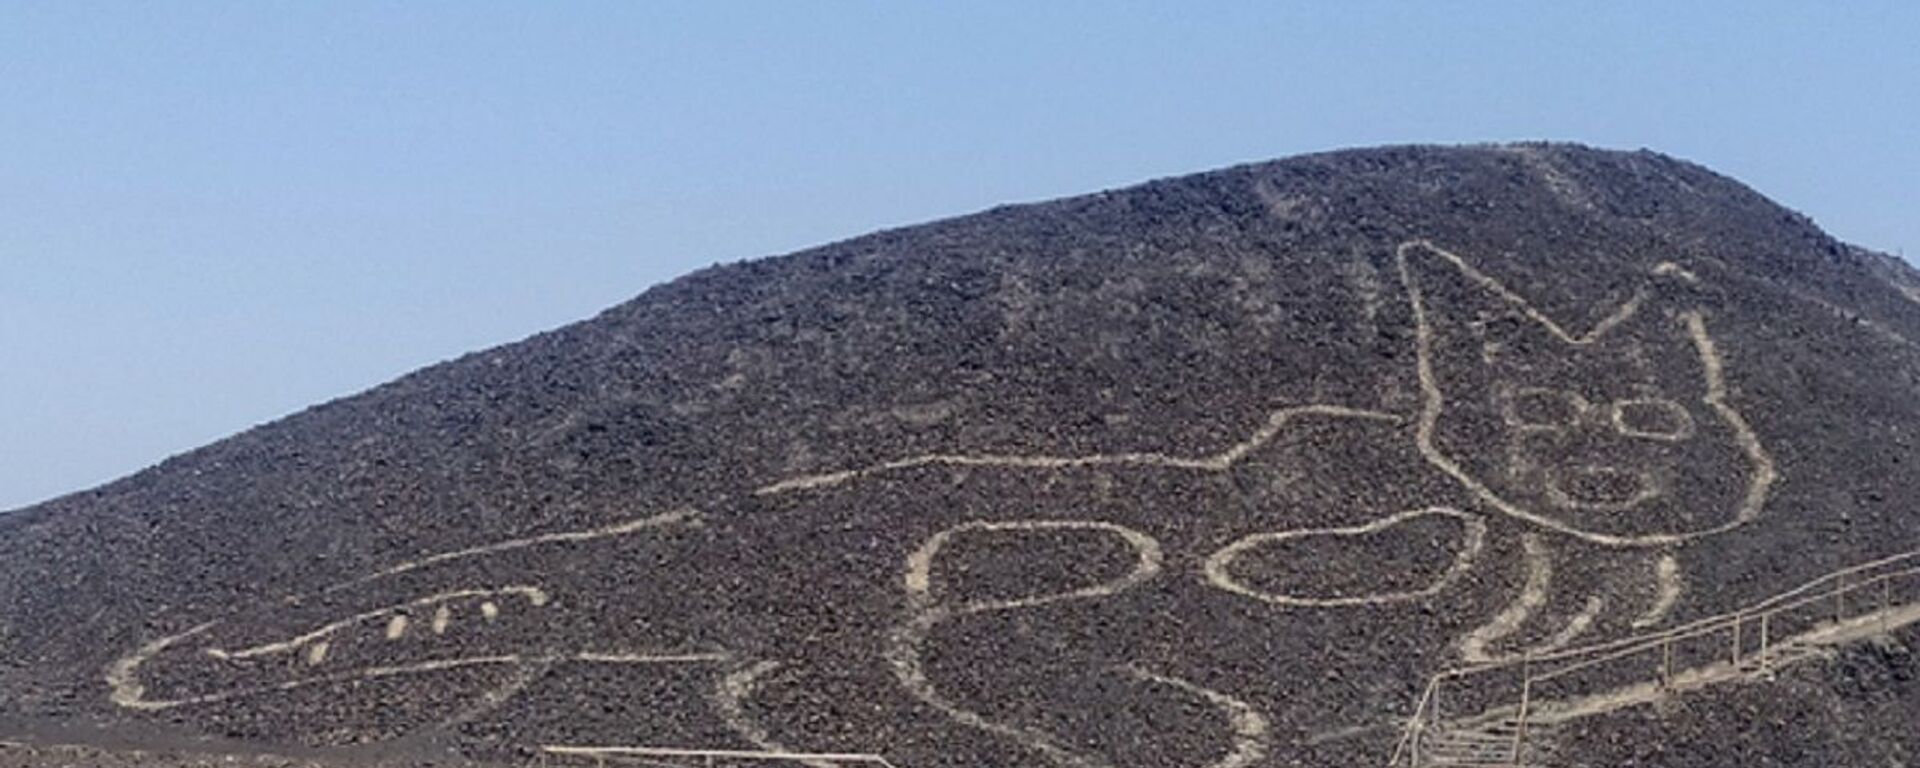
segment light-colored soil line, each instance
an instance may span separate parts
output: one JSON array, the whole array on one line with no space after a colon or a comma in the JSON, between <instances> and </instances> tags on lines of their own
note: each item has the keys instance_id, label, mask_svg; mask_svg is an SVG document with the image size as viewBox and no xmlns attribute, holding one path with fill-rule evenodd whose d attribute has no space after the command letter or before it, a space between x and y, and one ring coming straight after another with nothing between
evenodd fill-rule
<instances>
[{"instance_id":1,"label":"light-colored soil line","mask_svg":"<svg viewBox=\"0 0 1920 768\"><path fill-rule=\"evenodd\" d=\"M728 727L760 750L768 754L791 755L803 754L777 741L768 730L747 712L746 701L756 694L764 677L781 668L781 663L772 661L763 661L741 668L724 676L713 692L713 703ZM795 759L811 768L831 768L836 764L828 760L808 757Z\"/></svg>"},{"instance_id":2,"label":"light-colored soil line","mask_svg":"<svg viewBox=\"0 0 1920 768\"><path fill-rule=\"evenodd\" d=\"M1499 661L1489 650L1492 644L1513 634L1546 602L1552 579L1552 567L1550 554L1540 536L1530 533L1522 536L1526 574L1522 591L1517 598L1486 624L1476 628L1461 639L1458 646L1463 659L1471 664Z\"/></svg>"},{"instance_id":3,"label":"light-colored soil line","mask_svg":"<svg viewBox=\"0 0 1920 768\"><path fill-rule=\"evenodd\" d=\"M1511 518L1602 546L1622 548L1672 545L1733 529L1757 519L1777 475L1776 466L1743 416L1729 403L1723 361L1700 311L1686 311L1678 317L1702 364L1707 392L1704 401L1729 428L1754 469L1743 498L1731 519L1716 526L1693 531L1627 535L1585 530L1509 501L1467 470L1441 447L1436 438L1447 401L1434 368L1436 336L1426 295L1411 263L1415 250L1433 253L1491 293L1509 303L1556 338L1571 346L1587 346L1634 316L1647 295L1643 290L1585 333L1576 336L1491 277L1472 267L1464 258L1424 240L1413 240L1396 247L1396 261L1415 321L1416 370L1424 401L1415 432L1416 447L1431 465L1449 475L1491 507Z\"/></svg>"},{"instance_id":4,"label":"light-colored soil line","mask_svg":"<svg viewBox=\"0 0 1920 768\"><path fill-rule=\"evenodd\" d=\"M1208 583L1222 590L1277 605L1307 607L1341 607L1381 605L1430 597L1447 588L1473 568L1485 542L1487 527L1482 518L1445 507L1429 507L1388 516L1363 525L1347 527L1305 528L1286 531L1257 533L1242 537L1208 557L1203 566L1203 572ZM1258 547L1298 538L1322 536L1341 537L1359 537L1374 534L1411 520L1429 516L1451 518L1460 522L1461 542L1448 569L1439 577L1423 587L1409 590L1333 597L1308 597L1284 594L1255 588L1242 581L1232 573L1231 566L1235 559Z\"/></svg>"},{"instance_id":5,"label":"light-colored soil line","mask_svg":"<svg viewBox=\"0 0 1920 768\"><path fill-rule=\"evenodd\" d=\"M1640 629L1655 626L1666 618L1677 602L1684 588L1680 573L1680 567L1677 559L1672 553L1662 554L1656 565L1656 573L1657 591L1655 603L1644 613L1631 623L1632 628Z\"/></svg>"},{"instance_id":6,"label":"light-colored soil line","mask_svg":"<svg viewBox=\"0 0 1920 768\"><path fill-rule=\"evenodd\" d=\"M1524 653L1528 656L1546 655L1567 646L1587 631L1604 610L1608 600L1602 595L1589 596L1581 612L1570 619L1567 624L1551 637L1536 645L1529 647Z\"/></svg>"},{"instance_id":7,"label":"light-colored soil line","mask_svg":"<svg viewBox=\"0 0 1920 768\"><path fill-rule=\"evenodd\" d=\"M898 459L863 468L795 477L758 488L753 494L764 496L836 486L871 475L930 466L1012 468L1016 469L1057 470L1103 466L1142 466L1212 472L1226 471L1253 451L1270 442L1294 419L1305 416L1371 420L1392 423L1401 421L1401 417L1382 412L1331 405L1309 405L1276 410L1247 438L1212 454L1191 457L1145 452L1066 456L986 454L927 454Z\"/></svg>"},{"instance_id":8,"label":"light-colored soil line","mask_svg":"<svg viewBox=\"0 0 1920 768\"><path fill-rule=\"evenodd\" d=\"M1205 699L1219 710L1227 721L1232 739L1229 751L1205 768L1245 768L1257 764L1266 757L1272 741L1270 722L1253 705L1223 693L1205 688L1187 681L1144 671L1136 667L1128 666L1121 669L1140 680L1171 687Z\"/></svg>"}]
</instances>

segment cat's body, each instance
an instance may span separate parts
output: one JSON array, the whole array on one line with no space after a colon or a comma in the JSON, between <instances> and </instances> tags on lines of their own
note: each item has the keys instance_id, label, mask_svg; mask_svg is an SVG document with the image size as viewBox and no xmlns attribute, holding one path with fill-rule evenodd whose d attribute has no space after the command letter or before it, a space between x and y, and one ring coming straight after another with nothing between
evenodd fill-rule
<instances>
[{"instance_id":1,"label":"cat's body","mask_svg":"<svg viewBox=\"0 0 1920 768\"><path fill-rule=\"evenodd\" d=\"M1623 287L1621 305L1588 330L1569 331L1464 257L1418 241L1390 253L1406 299L1404 336L1412 348L1372 402L1281 402L1260 422L1220 427L1230 438L1188 451L1037 454L926 453L812 475L754 479L735 496L689 502L696 511L662 522L491 545L242 617L132 657L109 676L122 706L244 709L260 697L317 696L338 682L362 683L371 701L403 675L466 675L467 697L428 707L385 732L509 721L519 732L564 739L566 709L518 703L596 690L642 719L651 685L701 688L707 711L673 713L672 727L774 750L859 751L877 740L954 765L1044 760L1063 765L1248 765L1274 754L1363 755L1352 738L1389 730L1425 677L1438 669L1629 635L1666 622L1685 598L1684 545L1757 519L1772 481L1772 463L1728 398L1708 314L1688 301L1686 273L1677 266ZM562 557L582 547L617 547L684 591L673 603L629 604L617 578L567 571ZM311 629L351 615L368 657L345 672L324 671L350 647ZM843 732L851 710L889 712L890 734ZM623 639L602 647L557 647L542 637L610 634ZM382 606L363 594L405 580L413 600ZM264 669L232 654L265 647L288 666ZM797 583L820 599L802 611L788 596ZM529 618L503 617L507 598L527 599ZM1215 734L1204 741L1162 742L1154 733ZM735 563L720 582L701 563ZM807 551L812 557L760 559L770 551ZM1373 663L1344 663L1365 648Z\"/></svg>"}]
</instances>

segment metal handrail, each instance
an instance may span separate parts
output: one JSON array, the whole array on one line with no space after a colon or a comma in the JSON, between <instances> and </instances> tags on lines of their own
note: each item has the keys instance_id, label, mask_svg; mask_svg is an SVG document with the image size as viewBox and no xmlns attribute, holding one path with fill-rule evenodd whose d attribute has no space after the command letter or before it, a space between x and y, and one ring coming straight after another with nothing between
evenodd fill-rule
<instances>
[{"instance_id":1,"label":"metal handrail","mask_svg":"<svg viewBox=\"0 0 1920 768\"><path fill-rule=\"evenodd\" d=\"M1437 713L1433 712L1439 688L1448 681L1476 678L1495 671L1521 667L1522 676L1514 742L1510 759L1517 763L1524 751L1529 699L1533 684L1558 678L1615 661L1643 657L1658 649L1662 655L1662 680L1670 679L1672 646L1677 642L1731 632L1732 641L1731 664L1741 663L1741 629L1757 620L1760 627L1760 649L1752 658L1764 665L1772 655L1768 646L1768 623L1773 617L1830 599L1836 600L1835 621L1844 620L1844 596L1875 586L1882 586L1881 611L1890 607L1891 585L1898 579L1920 575L1920 564L1848 581L1849 577L1892 566L1920 562L1920 549L1863 563L1826 574L1742 609L1698 620L1663 631L1537 655L1529 655L1444 670L1431 676L1390 757L1390 766L1420 766L1420 739ZM1579 659L1536 675L1532 670L1536 665ZM1837 581L1838 587L1820 589Z\"/></svg>"},{"instance_id":2,"label":"metal handrail","mask_svg":"<svg viewBox=\"0 0 1920 768\"><path fill-rule=\"evenodd\" d=\"M1906 576L1920 574L1920 566L1879 575L1853 584L1846 584L1828 591L1802 597L1787 603L1774 605L1764 610L1748 610L1728 614L1722 622L1685 633L1662 637L1636 644L1632 647L1563 667L1532 677L1537 681L1552 679L1593 667L1603 662L1634 656L1656 648L1669 647L1674 642L1713 635L1730 629L1737 624L1773 617L1811 604Z\"/></svg>"},{"instance_id":3,"label":"metal handrail","mask_svg":"<svg viewBox=\"0 0 1920 768\"><path fill-rule=\"evenodd\" d=\"M600 747L565 745L545 745L539 748L543 755L593 758L598 763L604 763L607 757L691 759L702 760L710 766L721 760L736 761L862 764L880 766L884 768L898 768L880 755L868 753L818 753L662 747Z\"/></svg>"},{"instance_id":4,"label":"metal handrail","mask_svg":"<svg viewBox=\"0 0 1920 768\"><path fill-rule=\"evenodd\" d=\"M1403 754L1413 747L1421 725L1420 720L1425 715L1441 681L1441 676L1434 676L1429 681L1416 705L1414 714L1407 727L1403 729L1401 738L1397 741L1389 763L1390 766L1397 766Z\"/></svg>"},{"instance_id":5,"label":"metal handrail","mask_svg":"<svg viewBox=\"0 0 1920 768\"><path fill-rule=\"evenodd\" d=\"M1863 563L1824 575L1739 610L1703 618L1662 631L1534 655L1530 657L1532 662L1541 663L1588 655L1624 646L1653 641L1665 636L1678 636L1698 630L1717 627L1744 616L1753 616L1774 606L1778 602L1795 597L1829 582L1869 570L1907 561L1920 562L1920 549ZM1459 667L1440 673L1457 677L1465 677L1479 672L1515 666L1520 663L1520 659L1504 659ZM1831 593L1823 592L1819 597L1829 597Z\"/></svg>"}]
</instances>

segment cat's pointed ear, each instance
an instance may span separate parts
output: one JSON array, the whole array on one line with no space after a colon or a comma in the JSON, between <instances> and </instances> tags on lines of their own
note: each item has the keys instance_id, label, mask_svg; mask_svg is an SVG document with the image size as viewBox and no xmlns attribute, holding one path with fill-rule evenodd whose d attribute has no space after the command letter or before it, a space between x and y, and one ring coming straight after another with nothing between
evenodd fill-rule
<instances>
[{"instance_id":1,"label":"cat's pointed ear","mask_svg":"<svg viewBox=\"0 0 1920 768\"><path fill-rule=\"evenodd\" d=\"M1485 272L1467 258L1426 241L1413 241L1397 248L1396 257L1406 292L1414 304L1417 322L1423 318L1435 333L1456 336L1463 332L1494 337L1496 344L1513 343L1525 346L1553 342L1581 348L1602 342L1625 326L1641 323L1672 311L1660 305L1699 279L1678 264L1664 263L1651 272L1622 281L1623 285L1583 311L1558 314L1542 308L1536 298L1525 295ZM1665 290L1658 283L1671 283L1676 290Z\"/></svg>"},{"instance_id":2,"label":"cat's pointed ear","mask_svg":"<svg viewBox=\"0 0 1920 768\"><path fill-rule=\"evenodd\" d=\"M1716 385L1711 380L1720 364L1707 306L1714 304L1713 291L1695 272L1676 262L1662 262L1651 270L1645 310L1630 330L1645 343L1644 352L1659 390L1677 397L1707 398Z\"/></svg>"},{"instance_id":3,"label":"cat's pointed ear","mask_svg":"<svg viewBox=\"0 0 1920 768\"><path fill-rule=\"evenodd\" d=\"M1716 303L1713 297L1719 292L1684 262L1662 261L1648 270L1647 289L1648 298L1642 302L1651 310L1650 315L1658 315L1668 321L1680 314L1697 310L1703 305Z\"/></svg>"},{"instance_id":4,"label":"cat's pointed ear","mask_svg":"<svg viewBox=\"0 0 1920 768\"><path fill-rule=\"evenodd\" d=\"M1456 254L1425 241L1416 241L1401 245L1396 251L1396 263L1405 293L1411 303L1416 330L1429 351L1462 361L1490 357L1499 349L1515 345L1528 349L1549 350L1556 345L1580 343L1577 336L1533 307L1529 301Z\"/></svg>"},{"instance_id":5,"label":"cat's pointed ear","mask_svg":"<svg viewBox=\"0 0 1920 768\"><path fill-rule=\"evenodd\" d=\"M1491 392L1508 378L1493 363L1514 339L1527 339L1530 347L1547 350L1561 343L1520 312L1515 303L1491 288L1485 276L1463 266L1463 261L1425 241L1405 243L1396 249L1395 262L1412 313L1422 384L1444 393ZM1454 405L1471 409L1485 405L1485 398L1470 398ZM1490 441L1496 437L1490 434L1477 436Z\"/></svg>"}]
</instances>

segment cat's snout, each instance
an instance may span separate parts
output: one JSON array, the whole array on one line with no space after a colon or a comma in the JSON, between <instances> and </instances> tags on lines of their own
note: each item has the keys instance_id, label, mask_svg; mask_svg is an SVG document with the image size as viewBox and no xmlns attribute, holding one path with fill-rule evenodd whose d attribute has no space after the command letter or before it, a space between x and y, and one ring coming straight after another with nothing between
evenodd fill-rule
<instances>
[{"instance_id":1,"label":"cat's snout","mask_svg":"<svg viewBox=\"0 0 1920 768\"><path fill-rule=\"evenodd\" d=\"M1554 470L1548 473L1547 489L1552 501L1561 506L1576 509L1601 509L1620 510L1634 507L1660 496L1659 488L1653 477L1644 472L1599 465L1587 465Z\"/></svg>"}]
</instances>

